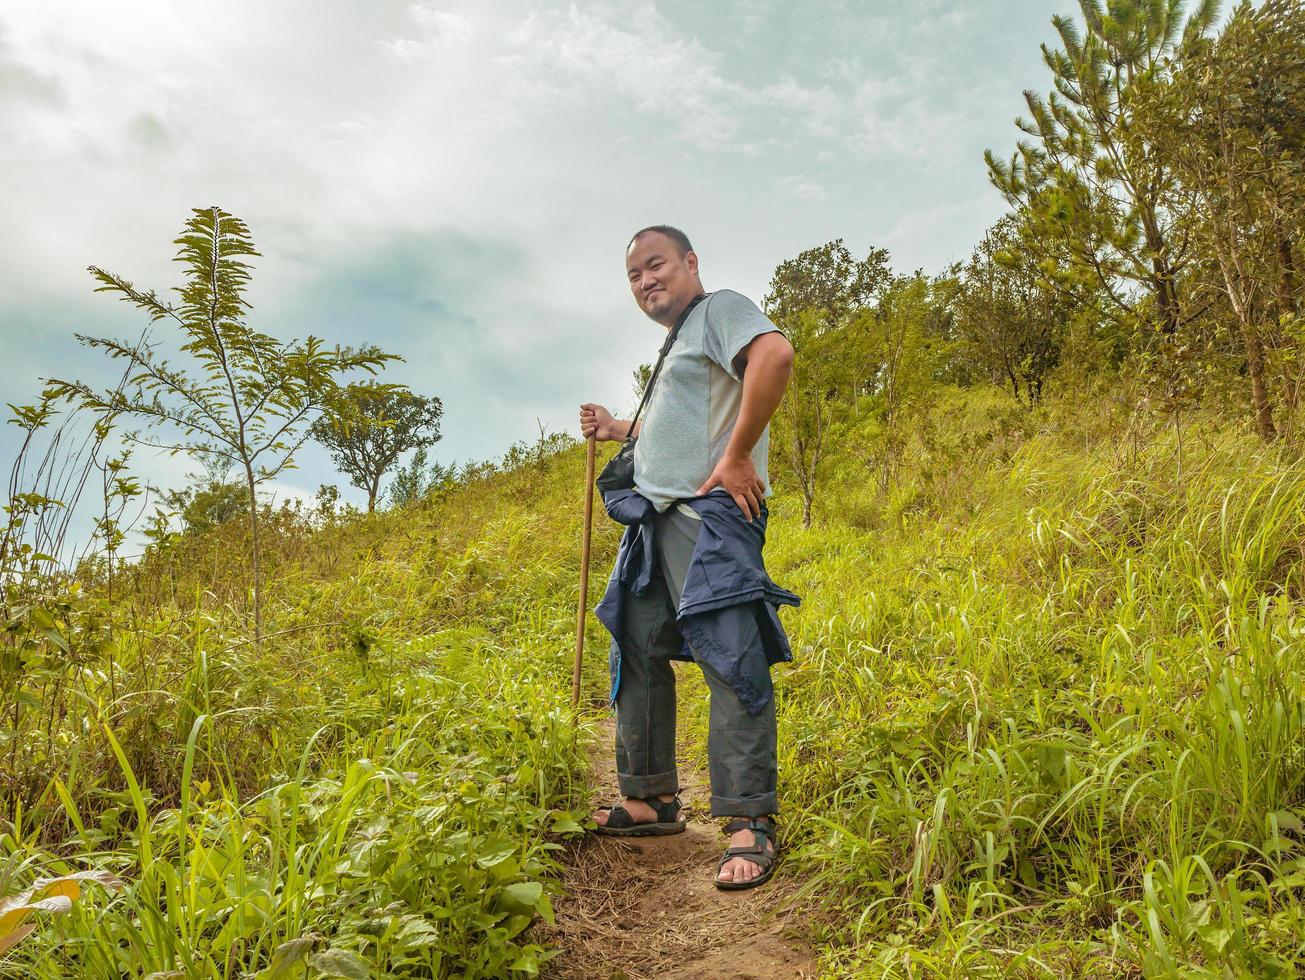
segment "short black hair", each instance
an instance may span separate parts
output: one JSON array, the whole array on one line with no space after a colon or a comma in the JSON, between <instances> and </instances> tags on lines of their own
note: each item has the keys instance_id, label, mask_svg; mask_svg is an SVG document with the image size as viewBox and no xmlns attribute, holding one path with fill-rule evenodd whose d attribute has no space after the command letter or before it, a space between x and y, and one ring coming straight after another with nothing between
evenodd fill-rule
<instances>
[{"instance_id":1,"label":"short black hair","mask_svg":"<svg viewBox=\"0 0 1305 980\"><path fill-rule=\"evenodd\" d=\"M679 229L668 225L661 224L642 228L633 235L627 245L627 252L633 243L645 234L655 232L664 235L672 240L680 250L682 255L694 250L687 235Z\"/></svg>"}]
</instances>

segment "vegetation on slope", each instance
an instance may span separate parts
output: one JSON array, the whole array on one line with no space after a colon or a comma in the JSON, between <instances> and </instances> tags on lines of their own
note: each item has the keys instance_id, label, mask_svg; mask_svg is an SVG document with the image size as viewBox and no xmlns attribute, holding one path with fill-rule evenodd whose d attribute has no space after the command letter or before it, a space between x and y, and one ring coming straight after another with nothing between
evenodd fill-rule
<instances>
[{"instance_id":1,"label":"vegetation on slope","mask_svg":"<svg viewBox=\"0 0 1305 980\"><path fill-rule=\"evenodd\" d=\"M250 644L242 629L248 585L229 557L249 530L237 519L121 570L120 600L110 607L97 592L71 593L53 618L36 602L10 622L10 637L22 652L22 709L5 747L23 765L5 768L6 832L1 837L0 894L55 899L51 908L4 912L4 935L38 926L0 962L0 975L110 977L151 974L216 977L301 975L306 963L314 976L498 976L533 973L550 955L525 932L534 915L549 917L557 840L581 829L570 809L585 802L585 733L564 709L577 562L577 509L550 498L548 471L533 467L414 509L321 524L290 508L264 516L273 566L264 644ZM86 869L113 873L112 890L87 883L72 902L47 880Z\"/></svg>"},{"instance_id":2,"label":"vegetation on slope","mask_svg":"<svg viewBox=\"0 0 1305 980\"><path fill-rule=\"evenodd\" d=\"M988 172L1012 207L965 263L931 276L894 274L883 248L856 262L840 238L779 265L763 304L797 348L796 370L775 424L770 571L805 602L784 616L799 657L778 679L786 870L803 876L831 976L1293 976L1305 969L1303 759L1301 418L1305 97L1301 0L1241 4L1215 34L1212 3L1082 0L1083 25L1055 18L1061 49L1044 51L1055 94L1029 93L1025 143ZM549 956L528 928L550 912L558 839L580 832L586 800L584 721L564 710L578 569L583 458L564 436L513 448L501 466L450 467L415 456L390 486L388 512L337 511L326 487L315 510L261 505L256 487L289 463L301 423L338 401L332 374L391 356L284 346L243 322L244 226L214 207L183 237L193 289L179 311L98 269L98 280L159 320L179 320L202 379L227 375L226 395L125 342L89 341L130 365L116 390L55 382L37 406L14 409L30 446L63 396L97 412L91 443L101 451L118 414L159 415L159 384L193 406L178 417L187 452L241 463L245 481L178 492L186 528L156 522L144 560L123 561L123 509L141 492L122 455L16 464L0 541L0 974L16 976L495 976L536 973ZM68 570L41 543L59 539L93 467L104 479L93 553ZM589 622L588 709L603 706L606 636ZM689 751L702 762L706 698L686 687ZM611 565L619 530L600 517L594 559L600 578ZM223 271L223 303L200 303L206 271ZM255 467L250 431L276 463ZM223 430L195 443L206 418Z\"/></svg>"}]
</instances>

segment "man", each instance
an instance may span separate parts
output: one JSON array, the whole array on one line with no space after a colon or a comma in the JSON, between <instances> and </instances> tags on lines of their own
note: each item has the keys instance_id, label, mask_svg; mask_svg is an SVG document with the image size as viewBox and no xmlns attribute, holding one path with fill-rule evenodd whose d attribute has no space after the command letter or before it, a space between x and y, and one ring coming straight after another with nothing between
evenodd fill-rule
<instances>
[{"instance_id":1,"label":"man","mask_svg":"<svg viewBox=\"0 0 1305 980\"><path fill-rule=\"evenodd\" d=\"M627 244L626 272L635 301L648 317L670 330L683 319L649 396L646 417L635 426L634 489L604 494L608 514L628 525L608 589L596 612L612 634L612 697L617 711L616 756L622 802L594 812L599 833L643 836L683 831L675 757L675 677L669 659L693 659L702 669L711 694L709 752L713 816L734 818L725 827L732 836L715 878L718 888L751 888L769 879L775 862L776 724L769 665L792 657L774 610L800 600L768 579L761 558L766 518L768 425L789 380L794 352L787 339L751 301L731 290L704 293L697 256L684 232L662 225L641 229ZM601 440L624 440L631 424L588 402L580 410L581 432Z\"/></svg>"}]
</instances>

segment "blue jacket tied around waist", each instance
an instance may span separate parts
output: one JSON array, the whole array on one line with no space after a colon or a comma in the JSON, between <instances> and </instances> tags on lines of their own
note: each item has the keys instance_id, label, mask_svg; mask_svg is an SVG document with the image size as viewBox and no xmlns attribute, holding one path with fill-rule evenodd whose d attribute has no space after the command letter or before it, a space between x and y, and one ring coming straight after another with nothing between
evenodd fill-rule
<instances>
[{"instance_id":1,"label":"blue jacket tied around waist","mask_svg":"<svg viewBox=\"0 0 1305 980\"><path fill-rule=\"evenodd\" d=\"M762 559L767 511L763 501L760 518L748 523L733 498L723 491L684 500L702 519L676 615L676 623L685 642L675 659L706 661L725 678L751 715L759 714L774 696L768 668L775 663L792 660L791 648L777 615L778 605L800 605L800 597L776 585L767 574ZM620 684L622 615L626 592L641 596L651 582L656 564L652 519L656 513L651 501L633 489L604 493L604 505L611 519L626 525L608 587L594 613L611 633L610 663L612 683L610 699L615 703Z\"/></svg>"}]
</instances>

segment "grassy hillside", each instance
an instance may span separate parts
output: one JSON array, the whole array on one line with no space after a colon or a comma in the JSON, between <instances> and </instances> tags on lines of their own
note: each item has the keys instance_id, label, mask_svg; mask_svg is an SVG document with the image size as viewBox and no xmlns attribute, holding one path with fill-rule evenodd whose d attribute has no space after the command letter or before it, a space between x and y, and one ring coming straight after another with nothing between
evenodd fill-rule
<instances>
[{"instance_id":1,"label":"grassy hillside","mask_svg":"<svg viewBox=\"0 0 1305 980\"><path fill-rule=\"evenodd\" d=\"M971 400L938 406L944 417L964 420L956 449L924 458L880 527L862 530L836 522L805 534L777 525L771 567L806 598L794 628L805 655L783 684L786 797L798 836L797 860L815 893L834 897L844 947L829 958L837 973L864 975L1145 975L1292 976L1302 963L1299 890L1302 781L1301 567L1305 470L1237 432L1195 427L1180 458L1169 429L1133 443L1104 398L1088 398L1014 421L994 404Z\"/></svg>"},{"instance_id":2,"label":"grassy hillside","mask_svg":"<svg viewBox=\"0 0 1305 980\"><path fill-rule=\"evenodd\" d=\"M524 931L534 915L549 916L558 841L581 830L568 808L584 804L586 731L571 722L568 704L580 511L557 471L575 460L551 460L545 469L507 475L406 512L315 524L289 510L277 516L269 639L256 650L238 624L246 588L240 527L231 524L118 575L115 601L74 595L49 615L34 603L10 628L25 644L26 701L14 736L9 728L4 788L12 827L1 839L0 895L76 899L70 909L3 912L0 936L38 924L0 963L0 976L115 977L124 975L259 976L348 976L499 976L534 973L549 955ZM117 876L75 885L48 880L87 868Z\"/></svg>"},{"instance_id":3,"label":"grassy hillside","mask_svg":"<svg viewBox=\"0 0 1305 980\"><path fill-rule=\"evenodd\" d=\"M774 579L803 596L802 608L783 612L798 661L777 671L786 873L801 874L830 976L1294 975L1305 959L1302 943L1302 571L1304 466L1213 420L1187 419L1180 446L1172 426L1142 421L1102 388L1026 411L995 390L945 391L910 440L903 469L885 492L868 472L874 421L848 419L810 530L801 526L801 500L782 489L772 500L767 562ZM314 976L496 976L533 972L550 955L531 940L530 915L548 916L556 849L587 803L586 732L566 712L579 558L583 448L452 490L409 510L341 520L282 513L274 536L268 641L256 651L236 628L246 585L237 525L183 543L118 579L111 605L101 584L51 620L11 623L11 635L31 638L27 706L10 728L0 895L76 869L110 872L122 882L48 886L31 897L77 891L70 912L31 914L38 928L0 962L3 976L293 976L289 965L311 962ZM706 692L686 671L682 708L692 764L704 765ZM607 635L589 618L586 720L603 710ZM597 512L591 605L600 597L620 534Z\"/></svg>"}]
</instances>

